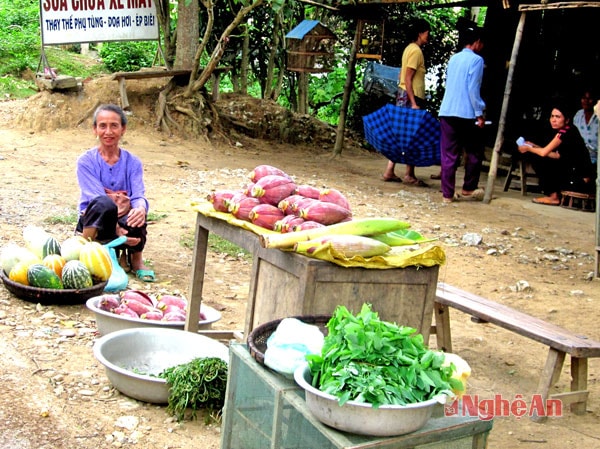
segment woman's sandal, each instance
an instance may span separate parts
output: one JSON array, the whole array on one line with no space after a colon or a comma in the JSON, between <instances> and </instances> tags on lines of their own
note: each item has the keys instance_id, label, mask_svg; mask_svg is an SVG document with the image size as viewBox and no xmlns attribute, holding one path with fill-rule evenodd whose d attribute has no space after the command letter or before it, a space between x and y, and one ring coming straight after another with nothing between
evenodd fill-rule
<instances>
[{"instance_id":1,"label":"woman's sandal","mask_svg":"<svg viewBox=\"0 0 600 449\"><path fill-rule=\"evenodd\" d=\"M461 200L482 201L484 197L485 193L484 189L479 189L475 190L469 194L462 193L458 196Z\"/></svg>"},{"instance_id":2,"label":"woman's sandal","mask_svg":"<svg viewBox=\"0 0 600 449\"><path fill-rule=\"evenodd\" d=\"M533 198L532 201L533 203L552 206L559 206L560 204L560 200L549 197L539 197L537 198Z\"/></svg>"},{"instance_id":3,"label":"woman's sandal","mask_svg":"<svg viewBox=\"0 0 600 449\"><path fill-rule=\"evenodd\" d=\"M405 178L401 181L407 185L410 185L420 187L429 187L429 185L420 179L416 178L403 177Z\"/></svg>"},{"instance_id":4,"label":"woman's sandal","mask_svg":"<svg viewBox=\"0 0 600 449\"><path fill-rule=\"evenodd\" d=\"M138 269L140 270L136 270L135 274L138 279L144 282L155 282L155 274L153 270L147 269Z\"/></svg>"}]
</instances>

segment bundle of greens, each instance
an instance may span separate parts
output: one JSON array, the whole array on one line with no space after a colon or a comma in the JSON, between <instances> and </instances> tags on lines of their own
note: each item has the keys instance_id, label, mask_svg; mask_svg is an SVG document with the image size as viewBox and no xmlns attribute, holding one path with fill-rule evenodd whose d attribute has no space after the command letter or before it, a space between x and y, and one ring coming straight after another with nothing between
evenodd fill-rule
<instances>
[{"instance_id":1,"label":"bundle of greens","mask_svg":"<svg viewBox=\"0 0 600 449\"><path fill-rule=\"evenodd\" d=\"M219 411L224 407L228 368L227 363L221 359L216 357L194 358L190 363L175 366L164 370L159 376L167 381L170 387L167 411L180 421L184 419L186 409L191 408L191 418L195 419L197 410L203 408L213 411Z\"/></svg>"},{"instance_id":2,"label":"bundle of greens","mask_svg":"<svg viewBox=\"0 0 600 449\"><path fill-rule=\"evenodd\" d=\"M345 306L338 306L328 324L328 332L320 355L308 355L307 359L312 377L312 385L322 391L337 397L340 406L349 400L359 402L370 403L375 409L382 405L404 405L425 401L444 394L453 396L452 390L462 391L464 387L460 381L452 377L455 368L454 364L444 365L444 356L442 352L430 350L425 346L422 334L417 334L415 329L380 320L377 313L372 311L370 304L364 304L359 314L355 317Z\"/></svg>"}]
</instances>

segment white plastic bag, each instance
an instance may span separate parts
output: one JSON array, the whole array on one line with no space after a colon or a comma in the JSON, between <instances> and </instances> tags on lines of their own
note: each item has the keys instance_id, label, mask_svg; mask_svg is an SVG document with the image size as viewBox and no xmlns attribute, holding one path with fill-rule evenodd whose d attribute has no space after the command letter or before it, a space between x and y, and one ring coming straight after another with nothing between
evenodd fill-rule
<instances>
[{"instance_id":1,"label":"white plastic bag","mask_svg":"<svg viewBox=\"0 0 600 449\"><path fill-rule=\"evenodd\" d=\"M306 363L306 354L320 354L323 346L324 336L318 326L308 324L294 318L285 318L280 323L275 331L267 340L267 348L265 352L264 361L265 365L289 378L293 378L293 374L295 369L302 364Z\"/></svg>"}]
</instances>

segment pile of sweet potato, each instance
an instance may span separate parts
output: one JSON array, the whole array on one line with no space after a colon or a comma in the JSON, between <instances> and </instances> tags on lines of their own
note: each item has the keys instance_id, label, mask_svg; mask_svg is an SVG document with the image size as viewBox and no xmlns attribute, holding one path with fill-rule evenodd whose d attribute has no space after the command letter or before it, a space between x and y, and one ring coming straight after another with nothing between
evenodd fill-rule
<instances>
[{"instance_id":1,"label":"pile of sweet potato","mask_svg":"<svg viewBox=\"0 0 600 449\"><path fill-rule=\"evenodd\" d=\"M297 184L289 175L279 168L268 165L259 165L250 174L250 182L244 189L234 190L217 190L210 193L207 198L212 204L216 211L230 213L239 219L251 222L258 226L283 233L325 226L351 220L352 216L350 205L346 197L338 190L331 188L321 189L305 184Z\"/></svg>"}]
</instances>

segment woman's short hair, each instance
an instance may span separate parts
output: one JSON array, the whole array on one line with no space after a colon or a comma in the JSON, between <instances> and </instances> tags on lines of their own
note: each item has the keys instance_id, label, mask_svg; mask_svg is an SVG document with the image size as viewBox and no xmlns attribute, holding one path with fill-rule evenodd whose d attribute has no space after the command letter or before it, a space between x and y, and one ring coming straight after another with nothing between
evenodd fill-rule
<instances>
[{"instance_id":1,"label":"woman's short hair","mask_svg":"<svg viewBox=\"0 0 600 449\"><path fill-rule=\"evenodd\" d=\"M122 127L127 125L127 119L126 115L122 109L122 108L114 104L104 104L99 106L98 106L94 113L93 118L93 126L97 126L97 117L100 112L107 111L114 112L120 116L121 123Z\"/></svg>"},{"instance_id":2,"label":"woman's short hair","mask_svg":"<svg viewBox=\"0 0 600 449\"><path fill-rule=\"evenodd\" d=\"M417 40L420 34L427 31L431 31L431 25L424 19L419 18L412 21L408 28L407 35L410 41L413 42Z\"/></svg>"}]
</instances>

